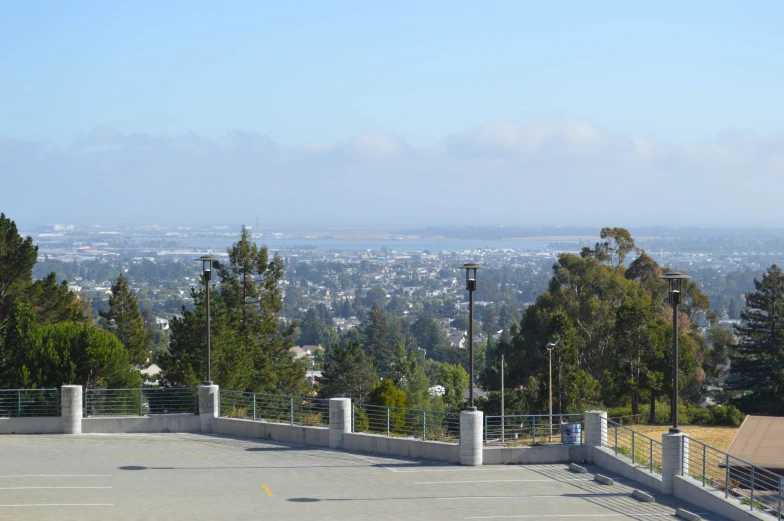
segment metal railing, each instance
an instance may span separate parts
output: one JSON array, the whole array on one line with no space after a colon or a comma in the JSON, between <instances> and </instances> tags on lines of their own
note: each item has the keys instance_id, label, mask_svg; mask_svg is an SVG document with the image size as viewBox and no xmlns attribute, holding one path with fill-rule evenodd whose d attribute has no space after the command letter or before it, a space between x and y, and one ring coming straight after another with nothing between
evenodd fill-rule
<instances>
[{"instance_id":1,"label":"metal railing","mask_svg":"<svg viewBox=\"0 0 784 521\"><path fill-rule=\"evenodd\" d=\"M329 400L316 398L276 395L235 391L229 391L219 390L219 416L223 417L280 423L287 423L291 425L318 426L329 426Z\"/></svg>"},{"instance_id":2,"label":"metal railing","mask_svg":"<svg viewBox=\"0 0 784 521\"><path fill-rule=\"evenodd\" d=\"M59 389L48 389L0 389L0 417L30 417L53 416L60 416L60 393Z\"/></svg>"},{"instance_id":3,"label":"metal railing","mask_svg":"<svg viewBox=\"0 0 784 521\"><path fill-rule=\"evenodd\" d=\"M782 492L784 480L780 475L755 465L691 438L685 437L682 463L683 473L701 482L704 487L710 487L724 492L725 497L737 499L751 510L764 512L782 520Z\"/></svg>"},{"instance_id":4,"label":"metal railing","mask_svg":"<svg viewBox=\"0 0 784 521\"><path fill-rule=\"evenodd\" d=\"M198 391L194 388L139 388L135 389L84 389L84 416L139 416L173 414L198 414Z\"/></svg>"},{"instance_id":5,"label":"metal railing","mask_svg":"<svg viewBox=\"0 0 784 521\"><path fill-rule=\"evenodd\" d=\"M389 437L406 437L432 441L440 441L450 443L459 443L460 435L460 413L423 410L360 404L354 404L352 408L352 432L362 433L379 434Z\"/></svg>"},{"instance_id":6,"label":"metal railing","mask_svg":"<svg viewBox=\"0 0 784 521\"><path fill-rule=\"evenodd\" d=\"M546 444L582 444L583 418L581 414L553 414L552 417L548 415L525 415L485 416L484 435L485 445L521 445L528 446Z\"/></svg>"},{"instance_id":7,"label":"metal railing","mask_svg":"<svg viewBox=\"0 0 784 521\"><path fill-rule=\"evenodd\" d=\"M601 433L601 445L614 451L616 455L621 455L630 459L633 466L645 469L652 473L662 474L662 443L606 418L602 418Z\"/></svg>"}]
</instances>

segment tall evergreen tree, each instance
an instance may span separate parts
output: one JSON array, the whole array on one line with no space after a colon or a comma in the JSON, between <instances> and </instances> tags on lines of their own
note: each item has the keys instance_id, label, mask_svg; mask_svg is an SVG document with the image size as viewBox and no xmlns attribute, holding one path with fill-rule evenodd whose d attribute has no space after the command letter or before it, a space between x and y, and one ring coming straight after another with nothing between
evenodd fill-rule
<instances>
[{"instance_id":1,"label":"tall evergreen tree","mask_svg":"<svg viewBox=\"0 0 784 521\"><path fill-rule=\"evenodd\" d=\"M350 342L346 348L336 347L330 354L330 363L326 364L321 381L321 394L325 397L331 397L344 396L349 397L356 403L366 403L370 394L377 384L376 363L372 356L367 355L357 342Z\"/></svg>"},{"instance_id":2,"label":"tall evergreen tree","mask_svg":"<svg viewBox=\"0 0 784 521\"><path fill-rule=\"evenodd\" d=\"M105 322L105 329L115 335L128 352L131 363L137 366L146 366L150 357L149 347L152 335L147 331L138 303L136 296L128 286L128 281L121 273L111 286L112 295L109 299L109 309L105 311L100 311L99 314Z\"/></svg>"},{"instance_id":3,"label":"tall evergreen tree","mask_svg":"<svg viewBox=\"0 0 784 521\"><path fill-rule=\"evenodd\" d=\"M277 254L270 260L266 246L259 247L251 241L250 233L243 225L240 240L228 249L228 262L214 262L213 270L217 272L217 281L213 281L213 291L211 295L211 336L213 380L224 388L271 393L295 393L303 383L305 368L301 363L294 361L288 350L292 346L296 322L281 326L279 317L283 304L279 283L283 279L284 267L282 258ZM174 383L189 385L197 385L206 378L206 327L203 288L191 291L195 306L193 311L183 309L182 317L173 319L170 324L171 332L169 354L161 357L161 365L166 379Z\"/></svg>"},{"instance_id":4,"label":"tall evergreen tree","mask_svg":"<svg viewBox=\"0 0 784 521\"><path fill-rule=\"evenodd\" d=\"M741 314L742 323L734 328L740 340L736 348L736 355L732 357L731 373L734 377L730 387L741 392L741 396L737 399L738 405L744 412L777 415L784 414L784 274L776 265L772 265L763 276L761 281L755 279L756 291L746 295L747 308Z\"/></svg>"},{"instance_id":5,"label":"tall evergreen tree","mask_svg":"<svg viewBox=\"0 0 784 521\"><path fill-rule=\"evenodd\" d=\"M362 336L363 346L368 353L373 355L378 362L379 373L383 376L388 375L394 360L395 349L393 344L390 326L386 314L380 304L376 302L371 309L362 328Z\"/></svg>"}]
</instances>

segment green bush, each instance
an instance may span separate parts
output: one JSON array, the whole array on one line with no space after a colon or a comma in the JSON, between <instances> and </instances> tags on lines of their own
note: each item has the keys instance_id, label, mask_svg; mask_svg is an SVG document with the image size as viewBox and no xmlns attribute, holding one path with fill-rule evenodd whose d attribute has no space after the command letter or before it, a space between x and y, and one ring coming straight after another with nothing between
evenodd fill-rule
<instances>
[{"instance_id":1,"label":"green bush","mask_svg":"<svg viewBox=\"0 0 784 521\"><path fill-rule=\"evenodd\" d=\"M746 416L734 406L728 405L715 405L707 408L703 408L687 403L681 403L679 407L679 423L685 425L739 426ZM632 425L638 423L648 423L649 413L649 404L640 405L637 418L632 417L631 405L608 408L608 418L624 425ZM670 406L666 403L656 403L656 424L666 424L670 422Z\"/></svg>"}]
</instances>

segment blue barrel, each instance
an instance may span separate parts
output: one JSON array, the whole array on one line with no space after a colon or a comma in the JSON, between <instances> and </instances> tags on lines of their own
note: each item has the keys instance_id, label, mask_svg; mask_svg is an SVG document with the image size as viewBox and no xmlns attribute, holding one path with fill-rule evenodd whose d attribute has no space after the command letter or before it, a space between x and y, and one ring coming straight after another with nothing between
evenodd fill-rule
<instances>
[{"instance_id":1,"label":"blue barrel","mask_svg":"<svg viewBox=\"0 0 784 521\"><path fill-rule=\"evenodd\" d=\"M581 423L566 423L562 425L562 439L561 443L567 445L581 445L582 441L581 436Z\"/></svg>"}]
</instances>

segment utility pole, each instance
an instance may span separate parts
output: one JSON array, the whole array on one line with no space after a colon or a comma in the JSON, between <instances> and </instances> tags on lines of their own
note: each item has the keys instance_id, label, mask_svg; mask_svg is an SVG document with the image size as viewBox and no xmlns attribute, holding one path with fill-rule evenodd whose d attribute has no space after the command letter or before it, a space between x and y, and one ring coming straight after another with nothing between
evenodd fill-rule
<instances>
[{"instance_id":1,"label":"utility pole","mask_svg":"<svg viewBox=\"0 0 784 521\"><path fill-rule=\"evenodd\" d=\"M501 415L502 419L501 424L501 439L503 445L505 442L505 409L504 400L505 396L504 377L504 355L502 352L501 357L501 366L500 370L501 378Z\"/></svg>"}]
</instances>

